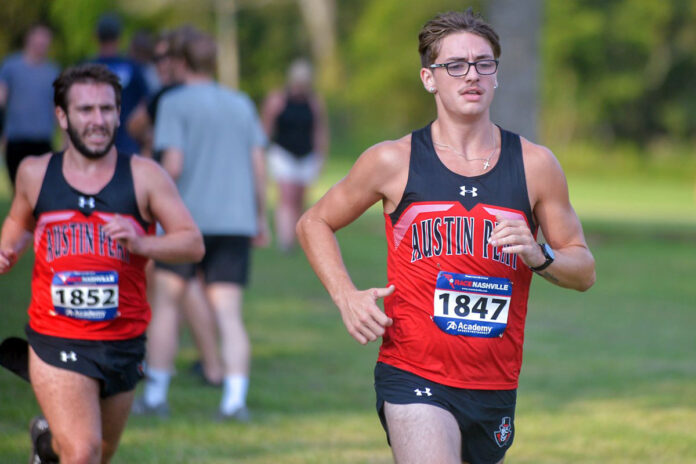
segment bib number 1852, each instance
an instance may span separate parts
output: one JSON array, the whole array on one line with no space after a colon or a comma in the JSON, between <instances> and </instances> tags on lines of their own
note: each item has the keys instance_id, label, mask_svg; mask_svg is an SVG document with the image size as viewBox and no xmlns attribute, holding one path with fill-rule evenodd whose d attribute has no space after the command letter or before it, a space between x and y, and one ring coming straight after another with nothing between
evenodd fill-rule
<instances>
[{"instance_id":1,"label":"bib number 1852","mask_svg":"<svg viewBox=\"0 0 696 464\"><path fill-rule=\"evenodd\" d=\"M51 292L53 306L56 313L65 316L76 319L95 321L111 320L118 316L119 298L118 273L114 271L63 271L55 274L52 281Z\"/></svg>"},{"instance_id":2,"label":"bib number 1852","mask_svg":"<svg viewBox=\"0 0 696 464\"><path fill-rule=\"evenodd\" d=\"M75 288L56 288L53 293L54 305L65 306L69 306L73 308L90 308L110 306L116 306L116 289L112 288L99 288L77 287Z\"/></svg>"}]
</instances>

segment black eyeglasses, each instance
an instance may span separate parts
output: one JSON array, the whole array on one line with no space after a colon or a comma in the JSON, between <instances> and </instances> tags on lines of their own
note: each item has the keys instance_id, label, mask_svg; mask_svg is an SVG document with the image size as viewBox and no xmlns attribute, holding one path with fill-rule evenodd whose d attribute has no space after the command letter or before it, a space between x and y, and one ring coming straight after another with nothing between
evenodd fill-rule
<instances>
[{"instance_id":1,"label":"black eyeglasses","mask_svg":"<svg viewBox=\"0 0 696 464\"><path fill-rule=\"evenodd\" d=\"M499 61L494 59L486 59L473 62L469 62L461 60L449 62L447 63L433 64L428 67L432 69L444 67L450 76L455 77L461 77L466 75L469 71L471 66L474 66L478 74L483 75L490 75L496 73Z\"/></svg>"}]
</instances>

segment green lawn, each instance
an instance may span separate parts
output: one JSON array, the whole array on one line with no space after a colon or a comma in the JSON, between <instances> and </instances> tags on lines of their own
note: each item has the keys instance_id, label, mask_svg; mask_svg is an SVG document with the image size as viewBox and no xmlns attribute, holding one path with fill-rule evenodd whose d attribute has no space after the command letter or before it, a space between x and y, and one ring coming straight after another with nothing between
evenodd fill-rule
<instances>
[{"instance_id":1,"label":"green lawn","mask_svg":"<svg viewBox=\"0 0 696 464\"><path fill-rule=\"evenodd\" d=\"M569 175L571 195L597 261L598 282L587 294L561 290L535 277L530 300L525 355L518 398L517 437L505 463L696 463L696 367L696 295L695 274L696 212L693 185L688 179L651 181L649 176L620 179L582 174ZM344 331L340 317L300 252L286 257L269 248L254 254L252 283L245 302L245 317L253 343L253 362L249 401L254 421L247 425L214 422L220 391L202 385L186 370L197 354L186 334L170 396L172 414L169 420L131 418L113 463L390 463L391 456L373 406L372 370L378 345L360 346ZM385 284L385 252L382 217L376 208L339 234L347 265L359 287ZM4 371L0 373L0 463L25 462L29 451L26 423L38 410L29 387ZM31 257L26 255L12 273L0 278L0 337L22 334L29 288ZM336 159L312 194L315 198L344 173L349 162ZM7 211L6 199L0 203L0 212Z\"/></svg>"}]
</instances>

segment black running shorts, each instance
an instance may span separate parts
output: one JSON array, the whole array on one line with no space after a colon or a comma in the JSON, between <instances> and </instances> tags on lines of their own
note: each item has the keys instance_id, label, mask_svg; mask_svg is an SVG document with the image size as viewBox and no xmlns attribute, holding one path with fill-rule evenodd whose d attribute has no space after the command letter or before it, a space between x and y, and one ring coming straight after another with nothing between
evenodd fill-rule
<instances>
[{"instance_id":1,"label":"black running shorts","mask_svg":"<svg viewBox=\"0 0 696 464\"><path fill-rule=\"evenodd\" d=\"M219 235L203 235L206 250L204 258L200 263L170 264L156 262L156 268L170 271L187 280L193 278L198 270L202 271L206 283L214 283L218 282L233 283L243 286L247 285L250 263L251 238L247 236Z\"/></svg>"},{"instance_id":2,"label":"black running shorts","mask_svg":"<svg viewBox=\"0 0 696 464\"><path fill-rule=\"evenodd\" d=\"M377 399L376 407L382 424L388 437L388 428L384 412L384 402L395 404L425 403L442 408L452 413L458 423L462 436L462 459L472 464L494 464L501 460L512 444L514 437L514 418L516 402L516 390L478 390L454 388L430 381L419 376L378 361L375 371L375 387Z\"/></svg>"},{"instance_id":3,"label":"black running shorts","mask_svg":"<svg viewBox=\"0 0 696 464\"><path fill-rule=\"evenodd\" d=\"M133 390L138 382L144 377L143 364L145 353L145 335L131 339L110 341L101 341L61 338L40 334L27 325L25 331L30 345L37 355L46 363L56 367L73 371L98 380L100 385L100 396L104 398L123 392Z\"/></svg>"}]
</instances>

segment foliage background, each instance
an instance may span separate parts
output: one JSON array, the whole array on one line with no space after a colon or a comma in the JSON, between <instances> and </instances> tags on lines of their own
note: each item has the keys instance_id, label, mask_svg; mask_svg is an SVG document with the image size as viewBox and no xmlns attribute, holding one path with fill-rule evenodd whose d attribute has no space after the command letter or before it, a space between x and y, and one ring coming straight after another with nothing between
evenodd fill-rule
<instances>
[{"instance_id":1,"label":"foliage background","mask_svg":"<svg viewBox=\"0 0 696 464\"><path fill-rule=\"evenodd\" d=\"M544 22L540 44L541 67L540 142L556 148L586 142L601 146L621 146L644 157L668 154L694 144L696 121L696 2L689 0L542 0ZM328 101L335 136L356 140L356 147L389 137L397 137L432 119L434 112L431 98L422 89L418 76L417 31L435 12L463 8L461 0L378 0L336 0L337 71L322 89ZM117 11L123 16L126 31L123 48L134 31L142 29L156 33L188 22L214 33L214 0L33 0L4 0L0 15L0 57L21 45L22 32L34 21L46 21L56 30L52 56L64 67L96 53L93 31L97 19L103 11ZM236 0L242 88L259 103L269 89L283 84L285 67L297 56L310 54L310 38L295 0ZM492 1L474 0L465 4L485 13ZM524 8L525 2L508 2L509 7Z\"/></svg>"},{"instance_id":2,"label":"foliage background","mask_svg":"<svg viewBox=\"0 0 696 464\"><path fill-rule=\"evenodd\" d=\"M507 460L512 463L575 463L696 462L696 439L690 427L696 420L696 364L694 260L696 236L696 160L694 156L696 113L696 2L689 0L544 0L544 25L541 32L540 139L560 157L568 178L571 197L597 261L598 281L590 292L579 295L538 281L532 285L523 371L518 398L519 436ZM340 317L301 255L284 256L269 248L256 253L252 280L244 316L254 346L250 402L255 418L251 426L212 423L220 392L203 388L187 370L197 353L185 338L177 363L179 373L172 386L173 418L168 422L139 418L131 419L115 462L288 463L388 463L392 460L374 411L370 373L377 345L359 346L345 333ZM343 176L357 154L372 142L404 134L435 116L432 101L419 82L416 31L437 11L462 8L460 0L337 0L338 71L321 89L328 100L334 138L328 168L310 194L313 200ZM215 21L211 0L1 0L0 57L20 46L23 31L37 19L47 22L56 30L52 56L64 67L96 53L93 27L102 11L115 10L123 15L127 39L140 28L155 32L189 23L213 32ZM295 56L309 54L311 41L294 0L237 0L242 88L259 103L269 89L282 84L286 67ZM347 265L359 287L376 286L384 277L383 218L374 209L339 235ZM4 370L0 371L0 462L24 462L28 451L27 418L38 410L30 390ZM12 273L0 279L0 337L22 334L29 291L31 256L27 254ZM8 208L10 188L0 172L0 218ZM485 11L491 3L483 0L468 3ZM528 0L510 3L523 9Z\"/></svg>"}]
</instances>

